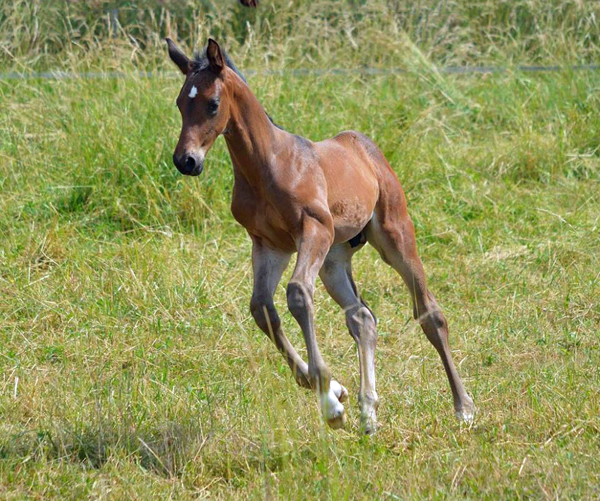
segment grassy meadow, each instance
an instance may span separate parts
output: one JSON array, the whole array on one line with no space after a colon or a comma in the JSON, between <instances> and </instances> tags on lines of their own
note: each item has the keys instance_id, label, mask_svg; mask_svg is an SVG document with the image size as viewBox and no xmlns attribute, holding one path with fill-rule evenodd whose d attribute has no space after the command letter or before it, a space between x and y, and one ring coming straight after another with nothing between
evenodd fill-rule
<instances>
[{"instance_id":1,"label":"grassy meadow","mask_svg":"<svg viewBox=\"0 0 600 501\"><path fill-rule=\"evenodd\" d=\"M374 1L368 10L337 15L332 2L318 1L331 17L301 10L301 2L262 1L257 13L207 1L212 17L172 19L144 11L138 24L112 35L86 27L85 11L71 23L50 23L62 3L18 3L0 8L0 28L4 36L1 72L26 72L50 69L123 72L124 78L0 79L0 499L39 499L599 499L600 486L600 72L568 69L570 65L596 62L598 29L589 19L593 2L551 2L554 11L540 2L459 2L440 40L399 7L404 2ZM233 175L223 138L216 141L200 178L183 178L170 162L181 124L174 102L182 82L172 68L157 34L184 32L183 46L199 45L208 33L222 33L229 51L270 115L286 129L318 141L350 128L372 136L392 164L405 188L430 286L448 318L453 356L479 411L472 426L454 419L449 387L440 360L412 318L408 294L399 278L368 245L353 260L357 285L380 320L377 362L380 432L374 437L359 436L358 359L342 313L318 283L316 304L319 345L334 375L350 391L347 428L333 432L323 424L314 395L296 386L282 357L255 324L248 310L252 286L249 239L229 213ZM261 71L291 68L352 68L364 65L404 67L407 73L392 75L302 75ZM443 64L502 64L508 71L495 74L448 75L435 69ZM275 297L287 334L305 357L302 335L286 308L284 280ZM511 68L528 63L561 65L563 71L526 74ZM433 22L443 18L440 1L419 3ZM37 4L43 35L35 35L29 19ZM375 20L395 7L398 15L379 29ZM527 9L546 13L537 25L527 25ZM331 37L305 46L310 34L324 31ZM469 32L470 21L488 12L478 28ZM358 27L355 32L335 27L342 21ZM140 78L139 69L156 71L154 78ZM229 25L238 13L247 22Z\"/></svg>"}]
</instances>

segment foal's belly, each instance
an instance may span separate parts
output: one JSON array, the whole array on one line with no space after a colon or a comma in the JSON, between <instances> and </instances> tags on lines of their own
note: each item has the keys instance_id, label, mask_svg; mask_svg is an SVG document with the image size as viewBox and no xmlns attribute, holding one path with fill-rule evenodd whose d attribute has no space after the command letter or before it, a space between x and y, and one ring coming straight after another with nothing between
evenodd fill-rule
<instances>
[{"instance_id":1,"label":"foal's belly","mask_svg":"<svg viewBox=\"0 0 600 501\"><path fill-rule=\"evenodd\" d=\"M355 200L343 200L330 207L334 222L334 244L345 242L353 238L363 230L370 220L372 216L374 207L366 207L360 204Z\"/></svg>"}]
</instances>

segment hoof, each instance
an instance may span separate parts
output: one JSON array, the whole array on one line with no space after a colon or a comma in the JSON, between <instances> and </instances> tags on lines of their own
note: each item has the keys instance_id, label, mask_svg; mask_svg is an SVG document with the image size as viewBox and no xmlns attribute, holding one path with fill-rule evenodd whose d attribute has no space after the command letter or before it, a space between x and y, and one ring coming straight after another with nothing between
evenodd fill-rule
<instances>
[{"instance_id":1,"label":"hoof","mask_svg":"<svg viewBox=\"0 0 600 501\"><path fill-rule=\"evenodd\" d=\"M339 402L343 402L347 400L348 396L348 393L345 387L340 384L336 381L335 380L331 380L330 385L331 391L332 389Z\"/></svg>"},{"instance_id":2,"label":"hoof","mask_svg":"<svg viewBox=\"0 0 600 501\"><path fill-rule=\"evenodd\" d=\"M464 411L456 411L456 417L461 421L467 424L469 424L473 423L475 416L475 412L476 411L472 410L467 411L463 410Z\"/></svg>"},{"instance_id":3,"label":"hoof","mask_svg":"<svg viewBox=\"0 0 600 501\"><path fill-rule=\"evenodd\" d=\"M375 411L373 408L369 411L361 413L360 424L361 433L365 435L374 435L377 431L377 420Z\"/></svg>"},{"instance_id":4,"label":"hoof","mask_svg":"<svg viewBox=\"0 0 600 501\"><path fill-rule=\"evenodd\" d=\"M330 428L335 429L339 429L344 427L346 423L346 415L343 411L340 415L333 418L328 419L327 422Z\"/></svg>"},{"instance_id":5,"label":"hoof","mask_svg":"<svg viewBox=\"0 0 600 501\"><path fill-rule=\"evenodd\" d=\"M341 428L345 423L345 413L344 406L340 403L338 395L341 397L343 392L347 393L340 384L331 380L329 391L326 393L321 393L319 397L322 415L330 427L334 429Z\"/></svg>"},{"instance_id":6,"label":"hoof","mask_svg":"<svg viewBox=\"0 0 600 501\"><path fill-rule=\"evenodd\" d=\"M472 399L469 398L467 402L461 407L455 410L455 415L459 420L468 424L471 424L474 420L476 412L476 408L473 403Z\"/></svg>"}]
</instances>

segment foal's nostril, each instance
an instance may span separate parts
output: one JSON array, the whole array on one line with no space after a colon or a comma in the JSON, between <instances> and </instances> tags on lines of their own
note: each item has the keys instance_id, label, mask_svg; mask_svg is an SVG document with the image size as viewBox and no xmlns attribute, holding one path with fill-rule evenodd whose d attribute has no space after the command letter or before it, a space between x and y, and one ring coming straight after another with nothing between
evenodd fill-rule
<instances>
[{"instance_id":1,"label":"foal's nostril","mask_svg":"<svg viewBox=\"0 0 600 501\"><path fill-rule=\"evenodd\" d=\"M186 170L192 171L196 166L196 162L194 157L192 155L188 155L186 159L185 164Z\"/></svg>"},{"instance_id":2,"label":"foal's nostril","mask_svg":"<svg viewBox=\"0 0 600 501\"><path fill-rule=\"evenodd\" d=\"M198 175L202 172L203 166L203 158L193 153L187 154L185 153L181 155L173 155L173 162L176 167L181 174L194 176Z\"/></svg>"}]
</instances>

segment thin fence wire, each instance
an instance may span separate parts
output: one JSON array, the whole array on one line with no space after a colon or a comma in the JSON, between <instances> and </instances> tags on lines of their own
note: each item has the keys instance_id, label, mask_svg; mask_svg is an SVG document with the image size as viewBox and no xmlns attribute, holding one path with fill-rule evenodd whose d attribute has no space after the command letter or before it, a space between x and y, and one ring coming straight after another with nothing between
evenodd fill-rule
<instances>
[{"instance_id":1,"label":"thin fence wire","mask_svg":"<svg viewBox=\"0 0 600 501\"><path fill-rule=\"evenodd\" d=\"M181 76L179 72L140 71L127 73L123 72L80 72L49 71L25 73L12 72L0 73L0 80L19 80L42 79L58 80L79 79L112 79L138 77L136 78L173 78ZM464 75L473 74L500 74L509 72L542 73L547 73L565 71L600 71L600 64L588 64L586 65L558 66L520 65L513 67L491 66L449 66L437 68L440 73ZM366 75L385 75L408 74L413 73L405 68L375 68L362 67L358 68L331 68L327 69L313 68L303 68L280 70L248 70L244 72L249 76L262 75L321 76L327 75L342 76L361 74Z\"/></svg>"}]
</instances>

